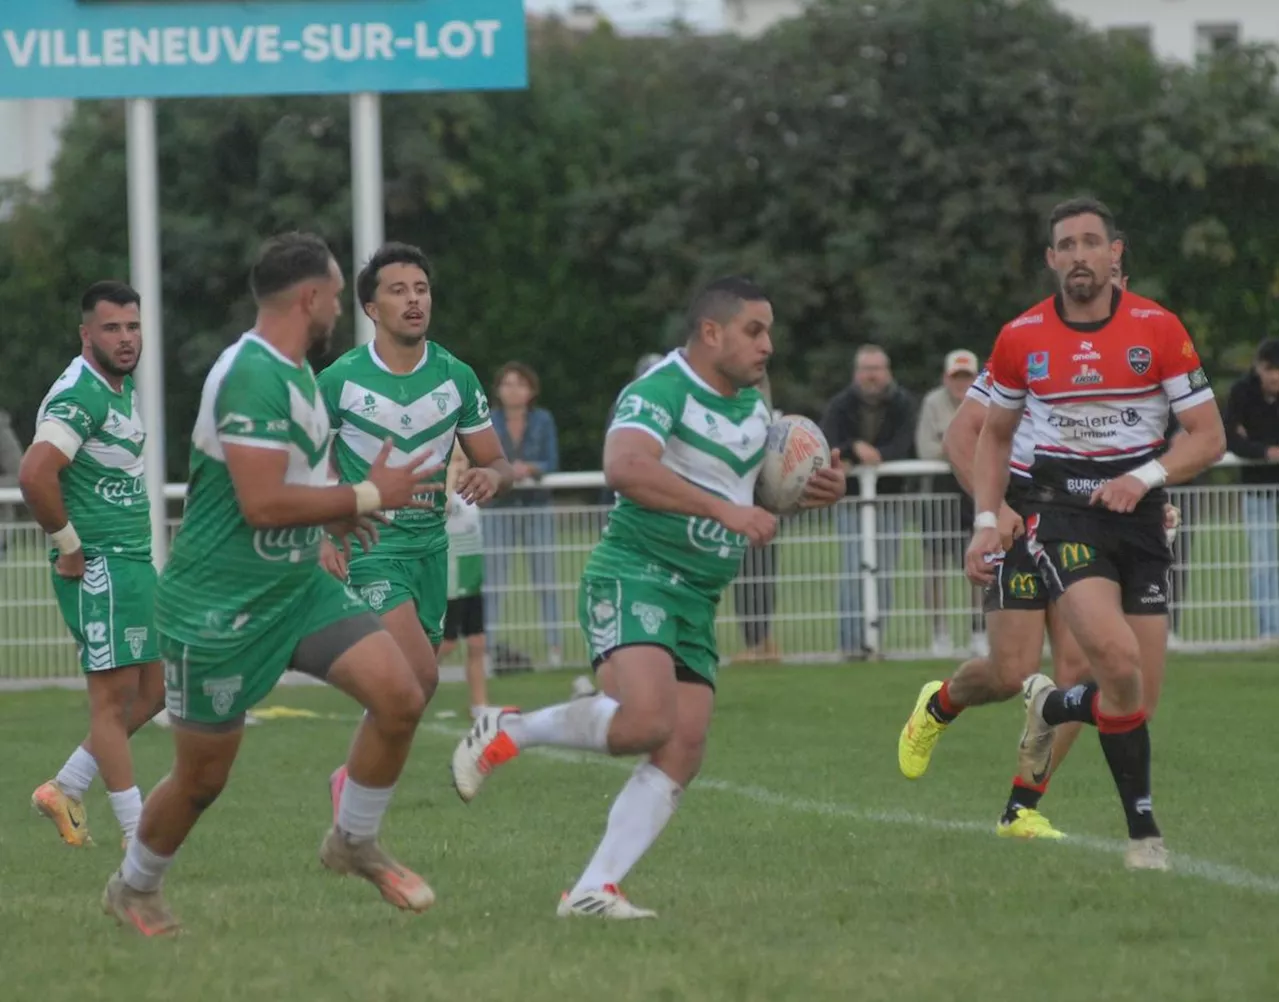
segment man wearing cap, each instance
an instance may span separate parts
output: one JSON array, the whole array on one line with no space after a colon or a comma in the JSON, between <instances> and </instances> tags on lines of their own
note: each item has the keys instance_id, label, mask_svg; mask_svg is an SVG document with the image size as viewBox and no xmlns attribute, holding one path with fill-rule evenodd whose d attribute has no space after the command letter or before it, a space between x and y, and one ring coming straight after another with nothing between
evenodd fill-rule
<instances>
[{"instance_id":1,"label":"man wearing cap","mask_svg":"<svg viewBox=\"0 0 1280 1002\"><path fill-rule=\"evenodd\" d=\"M972 521L974 510L971 498L961 490L955 478L949 473L923 477L923 499L922 527L925 563L925 604L933 625L932 654L937 657L946 657L955 652L945 615L947 583L945 571L949 566L962 567L965 529ZM980 368L977 356L967 349L957 349L945 355L942 383L923 398L915 431L915 448L918 459L944 461L943 437ZM985 654L985 638L980 617L975 616L970 625L976 654Z\"/></svg>"}]
</instances>

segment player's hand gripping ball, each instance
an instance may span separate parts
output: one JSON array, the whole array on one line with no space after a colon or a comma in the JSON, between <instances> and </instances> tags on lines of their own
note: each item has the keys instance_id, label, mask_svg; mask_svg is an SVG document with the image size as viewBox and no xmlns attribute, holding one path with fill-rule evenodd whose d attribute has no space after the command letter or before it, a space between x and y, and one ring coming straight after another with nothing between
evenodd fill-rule
<instances>
[{"instance_id":1,"label":"player's hand gripping ball","mask_svg":"<svg viewBox=\"0 0 1280 1002\"><path fill-rule=\"evenodd\" d=\"M761 507L775 514L786 515L800 510L810 479L819 471L831 465L831 451L823 433L813 421L798 415L783 415L773 422L767 435L764 458L756 488L756 498Z\"/></svg>"}]
</instances>

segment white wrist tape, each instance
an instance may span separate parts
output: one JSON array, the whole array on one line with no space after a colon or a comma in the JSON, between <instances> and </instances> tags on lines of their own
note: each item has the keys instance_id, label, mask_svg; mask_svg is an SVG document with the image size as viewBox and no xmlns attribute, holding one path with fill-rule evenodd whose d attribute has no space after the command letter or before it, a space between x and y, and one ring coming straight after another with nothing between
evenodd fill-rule
<instances>
[{"instance_id":1,"label":"white wrist tape","mask_svg":"<svg viewBox=\"0 0 1280 1002\"><path fill-rule=\"evenodd\" d=\"M1152 460L1129 472L1130 475L1140 480L1149 490L1161 487L1167 482L1168 473L1165 467L1157 460Z\"/></svg>"},{"instance_id":2,"label":"white wrist tape","mask_svg":"<svg viewBox=\"0 0 1280 1002\"><path fill-rule=\"evenodd\" d=\"M998 518L996 513L991 511L984 511L976 513L973 523L974 530L989 529L994 529L998 527Z\"/></svg>"},{"instance_id":3,"label":"white wrist tape","mask_svg":"<svg viewBox=\"0 0 1280 1002\"><path fill-rule=\"evenodd\" d=\"M80 550L82 545L81 540L73 524L68 522L64 527L51 534L51 540L62 555L70 554Z\"/></svg>"},{"instance_id":4,"label":"white wrist tape","mask_svg":"<svg viewBox=\"0 0 1280 1002\"><path fill-rule=\"evenodd\" d=\"M372 482L366 480L353 485L356 501L356 514L364 515L378 510L383 506L379 490Z\"/></svg>"}]
</instances>

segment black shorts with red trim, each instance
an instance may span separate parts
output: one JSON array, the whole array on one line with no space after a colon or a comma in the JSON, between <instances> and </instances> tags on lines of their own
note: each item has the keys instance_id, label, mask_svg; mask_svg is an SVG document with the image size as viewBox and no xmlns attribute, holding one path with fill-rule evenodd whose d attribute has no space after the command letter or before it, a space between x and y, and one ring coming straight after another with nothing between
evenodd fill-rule
<instances>
[{"instance_id":1,"label":"black shorts with red trim","mask_svg":"<svg viewBox=\"0 0 1280 1002\"><path fill-rule=\"evenodd\" d=\"M1027 550L1036 562L1042 582L1051 601L1064 593L1076 582L1097 576L1115 582L1120 586L1122 611L1127 615L1165 615L1168 611L1172 558L1161 523L1144 514L1123 515L1107 512L1086 512L1068 509L1047 508L1027 520Z\"/></svg>"}]
</instances>

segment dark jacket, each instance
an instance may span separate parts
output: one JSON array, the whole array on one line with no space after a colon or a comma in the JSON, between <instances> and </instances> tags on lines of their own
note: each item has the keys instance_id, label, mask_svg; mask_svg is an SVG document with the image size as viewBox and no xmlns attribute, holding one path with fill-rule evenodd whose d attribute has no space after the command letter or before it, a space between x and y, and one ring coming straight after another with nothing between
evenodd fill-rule
<instances>
[{"instance_id":1,"label":"dark jacket","mask_svg":"<svg viewBox=\"0 0 1280 1002\"><path fill-rule=\"evenodd\" d=\"M914 396L895 383L889 389L880 426L873 438L862 432L861 393L855 385L848 386L829 401L820 422L820 426L832 449L839 449L842 459L857 464L853 451L853 441L866 441L879 451L884 463L912 458L917 405ZM880 479L879 493L899 493L906 487L904 478L892 477ZM857 489L852 479L848 485L850 496L856 496Z\"/></svg>"},{"instance_id":2,"label":"dark jacket","mask_svg":"<svg viewBox=\"0 0 1280 1002\"><path fill-rule=\"evenodd\" d=\"M494 408L491 414L493 425L508 459L512 463L521 461L537 467L539 477L559 470L558 436L554 418L548 410L534 407L528 412L523 438L518 445L513 443L507 425L505 413L499 408ZM552 492L548 490L529 489L512 491L491 503L492 507L545 505L551 502Z\"/></svg>"},{"instance_id":3,"label":"dark jacket","mask_svg":"<svg viewBox=\"0 0 1280 1002\"><path fill-rule=\"evenodd\" d=\"M1260 378L1255 371L1251 371L1235 382L1230 391L1223 416L1228 450L1243 459L1264 459L1268 448L1280 445L1280 411L1276 398L1268 401L1264 394ZM1246 467L1241 472L1241 483L1276 485L1279 478L1277 465Z\"/></svg>"}]
</instances>

